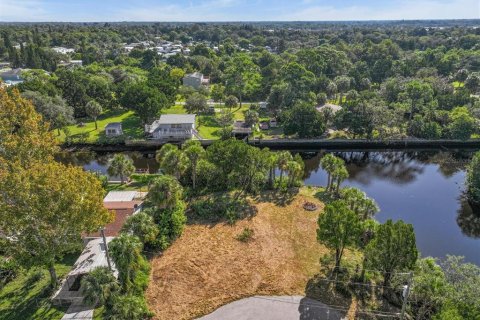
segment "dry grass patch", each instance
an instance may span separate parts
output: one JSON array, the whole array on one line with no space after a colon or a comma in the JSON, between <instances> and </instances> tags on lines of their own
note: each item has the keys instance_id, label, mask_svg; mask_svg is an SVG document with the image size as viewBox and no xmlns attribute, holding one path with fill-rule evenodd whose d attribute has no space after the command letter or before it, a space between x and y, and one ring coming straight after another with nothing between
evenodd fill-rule
<instances>
[{"instance_id":1,"label":"dry grass patch","mask_svg":"<svg viewBox=\"0 0 480 320\"><path fill-rule=\"evenodd\" d=\"M163 255L152 260L152 270L150 284L146 294L150 308L156 315L156 319L187 319L206 314L227 303L241 298L258 294L267 295L304 295L307 281L320 271L319 258L328 251L316 242L316 232L318 213L323 209L323 204L308 193L303 191L290 201L280 204L271 198L271 194L251 201L259 211L253 218L239 221L234 225L223 224L207 225L192 224L187 226L183 234ZM242 242L237 239L246 227L253 230L253 237L248 242ZM305 201L315 202L320 210L312 212L302 209Z\"/></svg>"}]
</instances>

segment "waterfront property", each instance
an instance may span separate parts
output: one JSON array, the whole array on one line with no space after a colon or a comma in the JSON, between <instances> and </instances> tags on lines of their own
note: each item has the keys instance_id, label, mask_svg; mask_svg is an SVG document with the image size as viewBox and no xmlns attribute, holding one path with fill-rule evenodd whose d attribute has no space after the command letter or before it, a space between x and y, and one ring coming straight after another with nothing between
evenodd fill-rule
<instances>
[{"instance_id":1,"label":"waterfront property","mask_svg":"<svg viewBox=\"0 0 480 320\"><path fill-rule=\"evenodd\" d=\"M108 137L115 137L123 135L122 123L118 122L114 122L112 123L108 123L105 127L105 135Z\"/></svg>"},{"instance_id":2,"label":"waterfront property","mask_svg":"<svg viewBox=\"0 0 480 320\"><path fill-rule=\"evenodd\" d=\"M148 138L166 141L179 142L191 139L196 134L195 127L196 114L166 114L161 116L160 119L156 120L150 125L145 125L145 132Z\"/></svg>"},{"instance_id":3,"label":"waterfront property","mask_svg":"<svg viewBox=\"0 0 480 320\"><path fill-rule=\"evenodd\" d=\"M242 121L238 120L234 122L233 127L232 134L236 137L240 137L240 138L248 136L252 134L252 126L248 126L245 121Z\"/></svg>"}]
</instances>

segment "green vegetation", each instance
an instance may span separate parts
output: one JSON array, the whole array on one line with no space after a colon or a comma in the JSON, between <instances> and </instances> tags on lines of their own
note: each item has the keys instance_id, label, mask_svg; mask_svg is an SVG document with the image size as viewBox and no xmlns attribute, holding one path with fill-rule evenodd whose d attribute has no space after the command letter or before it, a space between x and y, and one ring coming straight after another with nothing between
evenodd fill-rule
<instances>
[{"instance_id":1,"label":"green vegetation","mask_svg":"<svg viewBox=\"0 0 480 320\"><path fill-rule=\"evenodd\" d=\"M21 270L15 278L0 290L0 319L4 320L31 319L44 319L59 320L67 309L51 306L50 299L51 290L48 270L34 268L30 270ZM69 271L79 254L69 254L55 264L56 272L59 278L63 278Z\"/></svg>"}]
</instances>

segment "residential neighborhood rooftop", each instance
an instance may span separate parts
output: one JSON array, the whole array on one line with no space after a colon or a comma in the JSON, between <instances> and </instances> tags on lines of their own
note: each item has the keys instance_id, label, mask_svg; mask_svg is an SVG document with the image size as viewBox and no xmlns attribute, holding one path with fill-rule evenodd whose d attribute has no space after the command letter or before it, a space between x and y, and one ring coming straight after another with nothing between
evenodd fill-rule
<instances>
[{"instance_id":1,"label":"residential neighborhood rooftop","mask_svg":"<svg viewBox=\"0 0 480 320\"><path fill-rule=\"evenodd\" d=\"M157 124L188 124L195 123L195 119L196 115L194 114L164 114L166 115L161 115L159 120L156 120Z\"/></svg>"}]
</instances>

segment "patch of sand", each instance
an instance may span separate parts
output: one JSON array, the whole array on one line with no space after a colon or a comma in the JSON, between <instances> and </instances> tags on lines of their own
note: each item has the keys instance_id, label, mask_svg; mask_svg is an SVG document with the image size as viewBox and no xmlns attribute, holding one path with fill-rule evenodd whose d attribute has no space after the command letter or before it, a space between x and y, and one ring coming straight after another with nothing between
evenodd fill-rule
<instances>
[{"instance_id":1,"label":"patch of sand","mask_svg":"<svg viewBox=\"0 0 480 320\"><path fill-rule=\"evenodd\" d=\"M222 223L214 225L203 225L195 224L186 226L184 233L162 256L155 258L151 261L152 268L150 284L146 293L148 304L158 319L189 319L206 314L229 302L249 296L258 295L304 295L307 281L320 270L319 258L328 251L316 241L317 218L323 207L321 202L309 195L297 195L291 202L282 206L270 202L254 201L258 211L254 217L239 221L233 226ZM245 244L235 238L246 227L254 229L253 239ZM318 206L318 210L312 212L302 209L305 201L315 202Z\"/></svg>"}]
</instances>

